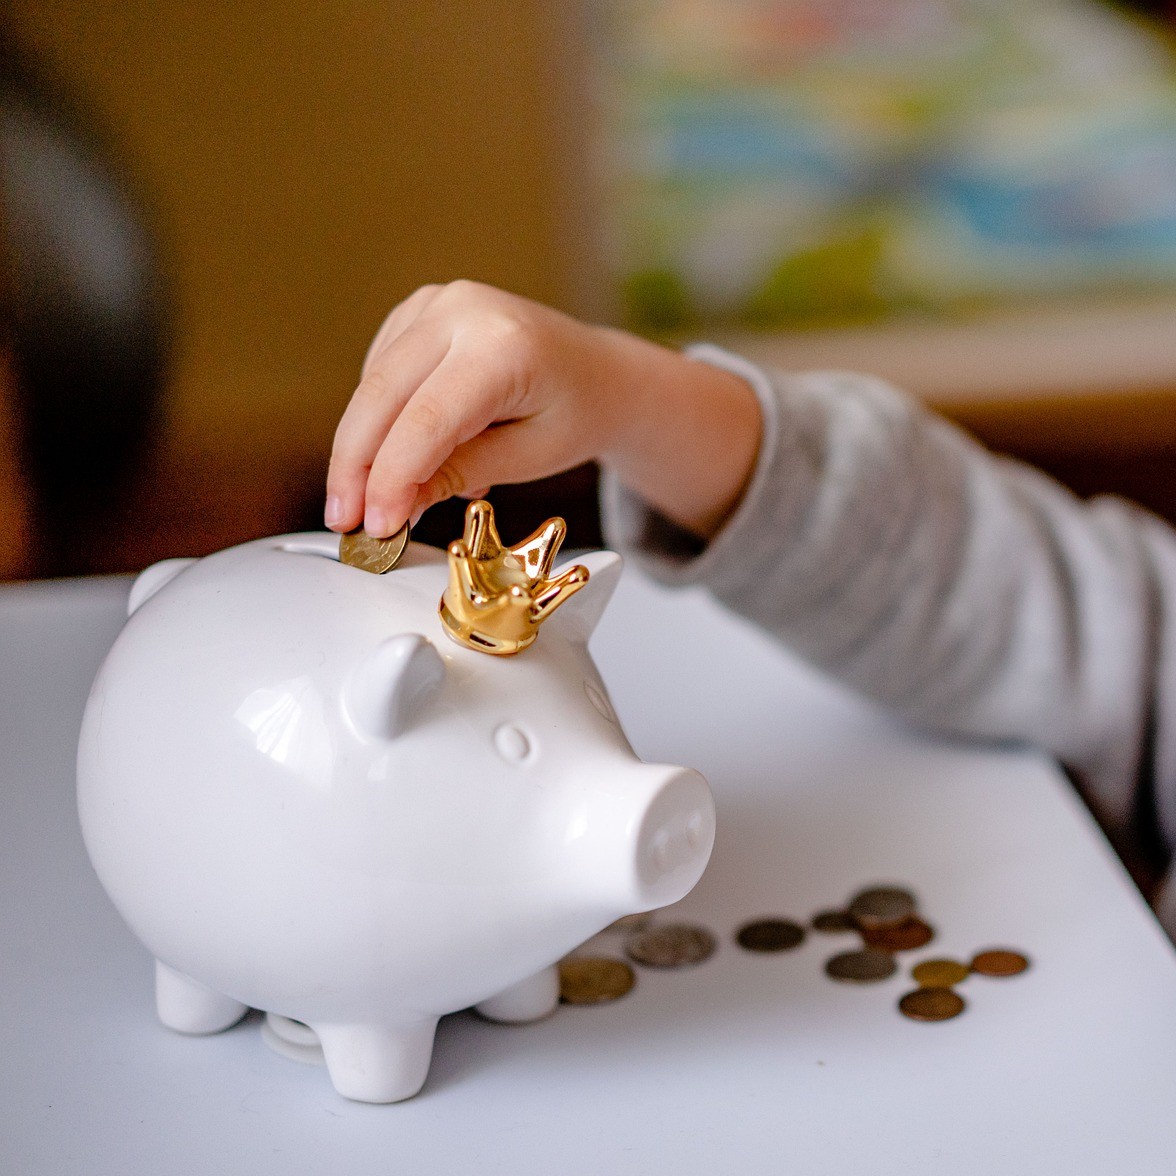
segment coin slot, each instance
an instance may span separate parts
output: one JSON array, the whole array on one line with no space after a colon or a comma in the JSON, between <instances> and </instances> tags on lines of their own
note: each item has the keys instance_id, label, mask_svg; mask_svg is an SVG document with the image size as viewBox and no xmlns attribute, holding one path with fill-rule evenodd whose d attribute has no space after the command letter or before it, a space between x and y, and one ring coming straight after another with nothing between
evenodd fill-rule
<instances>
[{"instance_id":1,"label":"coin slot","mask_svg":"<svg viewBox=\"0 0 1176 1176\"><path fill-rule=\"evenodd\" d=\"M284 540L276 545L278 550L295 555L310 555L328 559L339 563L339 535L325 533L320 535L306 535Z\"/></svg>"}]
</instances>

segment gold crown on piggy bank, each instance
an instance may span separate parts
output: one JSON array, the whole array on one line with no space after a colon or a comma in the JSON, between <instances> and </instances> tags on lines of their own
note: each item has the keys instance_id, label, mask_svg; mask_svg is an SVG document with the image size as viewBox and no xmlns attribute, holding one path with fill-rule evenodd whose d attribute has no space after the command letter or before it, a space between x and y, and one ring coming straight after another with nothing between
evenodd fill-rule
<instances>
[{"instance_id":1,"label":"gold crown on piggy bank","mask_svg":"<svg viewBox=\"0 0 1176 1176\"><path fill-rule=\"evenodd\" d=\"M448 636L470 649L501 656L516 654L534 642L543 621L589 580L589 570L580 564L551 579L551 568L567 530L563 518L550 518L533 535L514 547L504 547L496 529L491 504L478 499L467 507L463 537L448 547L449 581L438 610Z\"/></svg>"}]
</instances>

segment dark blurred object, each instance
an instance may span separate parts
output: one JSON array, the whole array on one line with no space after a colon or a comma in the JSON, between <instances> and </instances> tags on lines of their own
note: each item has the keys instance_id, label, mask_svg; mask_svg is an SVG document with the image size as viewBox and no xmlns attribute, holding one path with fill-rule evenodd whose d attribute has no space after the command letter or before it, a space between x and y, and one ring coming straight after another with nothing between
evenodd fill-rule
<instances>
[{"instance_id":1,"label":"dark blurred object","mask_svg":"<svg viewBox=\"0 0 1176 1176\"><path fill-rule=\"evenodd\" d=\"M1144 13L1149 16L1156 17L1176 22L1176 0L1119 0L1123 7Z\"/></svg>"},{"instance_id":2,"label":"dark blurred object","mask_svg":"<svg viewBox=\"0 0 1176 1176\"><path fill-rule=\"evenodd\" d=\"M25 449L23 467L31 486L31 511L38 534L58 536L58 541L34 543L28 575L58 575L88 570L83 547L103 526L149 450L159 414L170 325L168 293L152 233L112 151L83 116L46 81L0 29L0 219L7 272L7 330L16 385L16 425Z\"/></svg>"}]
</instances>

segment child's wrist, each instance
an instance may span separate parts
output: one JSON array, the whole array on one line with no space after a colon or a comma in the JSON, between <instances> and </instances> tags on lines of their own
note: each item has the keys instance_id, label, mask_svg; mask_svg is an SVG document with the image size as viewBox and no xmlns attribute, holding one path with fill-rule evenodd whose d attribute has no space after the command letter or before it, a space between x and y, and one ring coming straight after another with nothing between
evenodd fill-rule
<instances>
[{"instance_id":1,"label":"child's wrist","mask_svg":"<svg viewBox=\"0 0 1176 1176\"><path fill-rule=\"evenodd\" d=\"M758 399L746 381L730 372L627 335L621 353L628 361L615 385L611 409L614 428L612 443L602 451L602 460L626 486L675 523L705 539L712 538L738 504L755 467L763 429Z\"/></svg>"}]
</instances>

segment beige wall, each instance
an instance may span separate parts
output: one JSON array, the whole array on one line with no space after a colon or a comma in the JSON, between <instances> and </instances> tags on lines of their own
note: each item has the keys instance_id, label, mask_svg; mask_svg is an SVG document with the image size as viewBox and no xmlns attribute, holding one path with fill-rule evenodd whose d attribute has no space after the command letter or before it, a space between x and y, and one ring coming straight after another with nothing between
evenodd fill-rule
<instances>
[{"instance_id":1,"label":"beige wall","mask_svg":"<svg viewBox=\"0 0 1176 1176\"><path fill-rule=\"evenodd\" d=\"M423 282L470 275L579 311L585 222L574 207L576 145L568 145L566 8L561 3L415 0L252 0L199 4L176 0L12 0L16 31L104 123L154 202L181 299L170 431L174 446L188 454L214 447L218 460L269 463L325 460L334 423L353 385L367 341L390 305Z\"/></svg>"}]
</instances>

